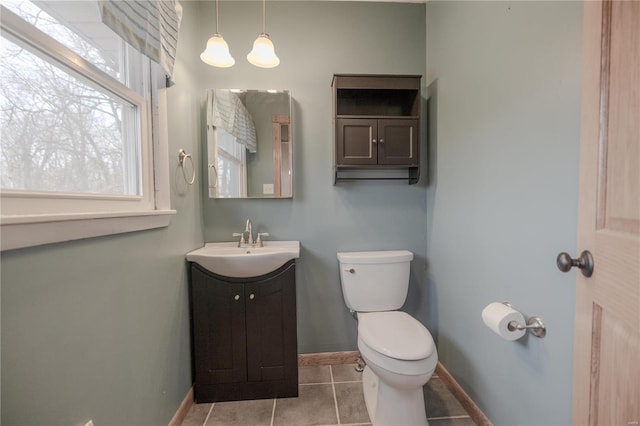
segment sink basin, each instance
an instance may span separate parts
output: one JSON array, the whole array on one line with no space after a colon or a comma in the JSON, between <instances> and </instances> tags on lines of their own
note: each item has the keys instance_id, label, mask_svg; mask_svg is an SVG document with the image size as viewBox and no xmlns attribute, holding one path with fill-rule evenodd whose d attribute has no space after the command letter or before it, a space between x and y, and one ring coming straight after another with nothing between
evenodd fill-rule
<instances>
[{"instance_id":1,"label":"sink basin","mask_svg":"<svg viewBox=\"0 0 640 426\"><path fill-rule=\"evenodd\" d=\"M272 272L290 260L299 258L300 248L300 241L264 241L264 247L237 247L238 242L206 243L204 247L187 253L187 260L198 264L213 273L229 277L242 278L259 276Z\"/></svg>"}]
</instances>

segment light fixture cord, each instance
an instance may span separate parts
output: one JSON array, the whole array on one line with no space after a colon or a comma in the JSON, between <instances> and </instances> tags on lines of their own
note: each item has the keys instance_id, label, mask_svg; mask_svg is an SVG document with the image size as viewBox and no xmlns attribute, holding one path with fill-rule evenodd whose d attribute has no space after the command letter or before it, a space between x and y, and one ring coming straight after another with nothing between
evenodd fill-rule
<instances>
[{"instance_id":1,"label":"light fixture cord","mask_svg":"<svg viewBox=\"0 0 640 426\"><path fill-rule=\"evenodd\" d=\"M263 29L262 33L265 34L266 34L266 0L263 0Z\"/></svg>"},{"instance_id":2,"label":"light fixture cord","mask_svg":"<svg viewBox=\"0 0 640 426\"><path fill-rule=\"evenodd\" d=\"M218 0L215 1L216 19L216 34L218 34L219 33L218 28L218 14L219 16L218 7Z\"/></svg>"}]
</instances>

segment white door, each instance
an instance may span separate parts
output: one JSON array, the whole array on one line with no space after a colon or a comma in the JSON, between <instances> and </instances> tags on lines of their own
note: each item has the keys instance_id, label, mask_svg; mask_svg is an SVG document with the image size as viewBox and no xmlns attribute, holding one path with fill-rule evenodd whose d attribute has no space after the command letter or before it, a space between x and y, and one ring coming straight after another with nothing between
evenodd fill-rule
<instances>
[{"instance_id":1,"label":"white door","mask_svg":"<svg viewBox=\"0 0 640 426\"><path fill-rule=\"evenodd\" d=\"M578 233L578 251L588 250L592 253L595 265L593 275L588 278L577 272L574 356L573 423L577 425L638 425L640 421L640 41L640 1L585 1L583 90Z\"/></svg>"}]
</instances>

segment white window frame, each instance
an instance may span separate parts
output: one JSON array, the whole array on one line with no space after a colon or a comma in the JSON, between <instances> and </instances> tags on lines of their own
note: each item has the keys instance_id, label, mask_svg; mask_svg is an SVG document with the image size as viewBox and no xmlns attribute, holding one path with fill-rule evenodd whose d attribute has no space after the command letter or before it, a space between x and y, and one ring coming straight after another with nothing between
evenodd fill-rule
<instances>
[{"instance_id":1,"label":"white window frame","mask_svg":"<svg viewBox=\"0 0 640 426\"><path fill-rule=\"evenodd\" d=\"M3 33L27 45L117 96L134 104L141 118L142 196L119 196L84 194L69 194L5 190L0 191L0 247L2 251L45 244L169 226L170 217L177 212L170 208L170 195L166 89L152 90L151 95L144 97L120 83L60 43L56 41L2 6L0 21ZM157 87L157 77L152 74L150 87Z\"/></svg>"}]
</instances>

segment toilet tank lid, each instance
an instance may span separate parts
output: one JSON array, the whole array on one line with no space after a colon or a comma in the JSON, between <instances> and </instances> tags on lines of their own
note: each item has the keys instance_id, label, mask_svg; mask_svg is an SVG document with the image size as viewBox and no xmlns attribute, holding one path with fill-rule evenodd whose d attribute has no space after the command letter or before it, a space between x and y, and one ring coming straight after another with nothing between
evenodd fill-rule
<instances>
[{"instance_id":1,"label":"toilet tank lid","mask_svg":"<svg viewBox=\"0 0 640 426\"><path fill-rule=\"evenodd\" d=\"M424 325L407 313L400 311L386 311L382 312L358 313L358 333L363 342L372 349L389 357L401 360L418 360L426 358L432 355L436 348L431 335Z\"/></svg>"},{"instance_id":2,"label":"toilet tank lid","mask_svg":"<svg viewBox=\"0 0 640 426\"><path fill-rule=\"evenodd\" d=\"M373 251L351 252L341 252L337 253L338 260L342 263L357 264L370 264L393 263L407 261L411 261L413 258L413 253L406 250L390 250L388 251Z\"/></svg>"}]
</instances>

